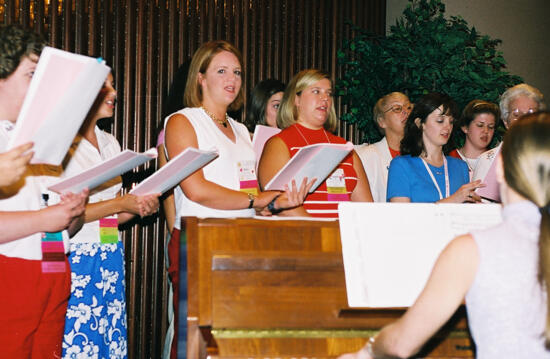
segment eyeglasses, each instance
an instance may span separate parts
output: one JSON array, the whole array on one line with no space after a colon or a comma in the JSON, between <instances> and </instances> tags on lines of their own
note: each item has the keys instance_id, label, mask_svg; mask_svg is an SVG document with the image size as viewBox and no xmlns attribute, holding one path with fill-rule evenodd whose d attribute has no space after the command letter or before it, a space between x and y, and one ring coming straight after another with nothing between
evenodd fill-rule
<instances>
[{"instance_id":1,"label":"eyeglasses","mask_svg":"<svg viewBox=\"0 0 550 359\"><path fill-rule=\"evenodd\" d=\"M394 113L399 114L404 112L408 112L409 113L412 111L413 105L409 103L408 104L402 105L394 105L385 111L383 112L386 113L390 111L391 111Z\"/></svg>"},{"instance_id":2,"label":"eyeglasses","mask_svg":"<svg viewBox=\"0 0 550 359\"><path fill-rule=\"evenodd\" d=\"M511 115L512 119L516 120L524 115L534 113L536 110L537 109L529 108L527 112L524 112L516 108L511 113Z\"/></svg>"}]
</instances>

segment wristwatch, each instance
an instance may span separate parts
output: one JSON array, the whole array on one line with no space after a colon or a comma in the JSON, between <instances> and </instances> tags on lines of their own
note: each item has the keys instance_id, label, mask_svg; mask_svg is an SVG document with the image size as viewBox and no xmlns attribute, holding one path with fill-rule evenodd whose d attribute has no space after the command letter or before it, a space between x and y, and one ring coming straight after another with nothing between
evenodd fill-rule
<instances>
[{"instance_id":1,"label":"wristwatch","mask_svg":"<svg viewBox=\"0 0 550 359\"><path fill-rule=\"evenodd\" d=\"M283 209L282 208L276 209L275 206L276 199L280 197L280 194L278 194L271 200L267 206L267 208L271 213L272 214L276 214L280 213Z\"/></svg>"},{"instance_id":2,"label":"wristwatch","mask_svg":"<svg viewBox=\"0 0 550 359\"><path fill-rule=\"evenodd\" d=\"M249 204L248 209L252 209L254 204L254 201L256 197L251 193L247 192L247 193L249 200Z\"/></svg>"}]
</instances>

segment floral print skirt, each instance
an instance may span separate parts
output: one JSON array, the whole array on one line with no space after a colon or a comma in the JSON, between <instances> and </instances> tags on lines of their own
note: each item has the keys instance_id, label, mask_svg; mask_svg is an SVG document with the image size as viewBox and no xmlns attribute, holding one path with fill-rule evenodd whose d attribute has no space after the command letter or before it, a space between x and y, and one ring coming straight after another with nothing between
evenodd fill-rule
<instances>
[{"instance_id":1,"label":"floral print skirt","mask_svg":"<svg viewBox=\"0 0 550 359\"><path fill-rule=\"evenodd\" d=\"M124 268L124 251L122 241L114 244L88 243L81 243L71 244L69 259L71 267L71 293L68 304L65 325L65 331L63 341L63 359L76 358L80 359L91 358L98 359L127 358L127 331Z\"/></svg>"}]
</instances>

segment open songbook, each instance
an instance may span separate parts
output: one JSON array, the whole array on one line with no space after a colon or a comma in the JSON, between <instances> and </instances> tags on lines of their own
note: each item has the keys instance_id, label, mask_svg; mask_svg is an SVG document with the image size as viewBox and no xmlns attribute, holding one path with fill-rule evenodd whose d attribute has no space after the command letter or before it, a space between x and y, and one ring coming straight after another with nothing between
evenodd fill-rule
<instances>
[{"instance_id":1,"label":"open songbook","mask_svg":"<svg viewBox=\"0 0 550 359\"><path fill-rule=\"evenodd\" d=\"M257 158L257 162L259 162L261 156L266 142L273 136L282 131L278 128L261 125L256 125L255 128L252 141L252 145Z\"/></svg>"},{"instance_id":2,"label":"open songbook","mask_svg":"<svg viewBox=\"0 0 550 359\"><path fill-rule=\"evenodd\" d=\"M480 156L480 160L473 173L472 181L474 180L481 179L485 186L477 189L476 193L484 199L493 202L501 202L499 185L496 176L496 170L497 158L500 154L500 145L499 147L485 153ZM480 166L481 160L481 156L485 156L491 162L483 161L484 166Z\"/></svg>"},{"instance_id":3,"label":"open songbook","mask_svg":"<svg viewBox=\"0 0 550 359\"><path fill-rule=\"evenodd\" d=\"M301 148L285 165L269 182L265 187L265 190L278 190L283 191L286 185L290 185L293 178L298 186L301 184L302 180L306 177L310 180L316 177L316 181L310 190L310 193L314 191L332 172L338 165L354 148L353 143L349 142L345 144L321 143L309 145Z\"/></svg>"},{"instance_id":4,"label":"open songbook","mask_svg":"<svg viewBox=\"0 0 550 359\"><path fill-rule=\"evenodd\" d=\"M46 46L42 52L18 117L12 138L8 145L9 149L28 142L34 142L32 163L43 163L55 165L60 165L68 150L77 132L90 109L110 70L103 61L91 57L75 54Z\"/></svg>"},{"instance_id":5,"label":"open songbook","mask_svg":"<svg viewBox=\"0 0 550 359\"><path fill-rule=\"evenodd\" d=\"M413 304L425 285L437 258L446 245L455 237L473 230L491 227L501 222L501 206L494 204L444 204L422 203L362 203L344 202L339 204L339 218L348 302L349 307L407 307Z\"/></svg>"},{"instance_id":6,"label":"open songbook","mask_svg":"<svg viewBox=\"0 0 550 359\"><path fill-rule=\"evenodd\" d=\"M74 176L65 179L47 188L50 190L61 194L69 192L77 193L87 188L91 191L96 187L148 161L157 157L157 149L152 148L143 153L139 153L129 150L125 150L113 157Z\"/></svg>"},{"instance_id":7,"label":"open songbook","mask_svg":"<svg viewBox=\"0 0 550 359\"><path fill-rule=\"evenodd\" d=\"M130 191L130 193L139 196L158 193L163 193L177 185L181 181L219 156L217 150L204 151L189 147L173 158L169 162Z\"/></svg>"}]
</instances>

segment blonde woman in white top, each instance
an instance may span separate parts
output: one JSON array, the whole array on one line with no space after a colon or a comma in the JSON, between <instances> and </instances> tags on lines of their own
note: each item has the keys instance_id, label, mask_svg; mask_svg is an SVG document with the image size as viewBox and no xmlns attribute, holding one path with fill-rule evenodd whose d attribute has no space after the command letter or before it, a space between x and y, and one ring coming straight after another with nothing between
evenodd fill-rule
<instances>
[{"instance_id":1,"label":"blonde woman in white top","mask_svg":"<svg viewBox=\"0 0 550 359\"><path fill-rule=\"evenodd\" d=\"M393 92L384 96L377 101L373 109L373 116L381 132L384 136L380 141L369 145L365 144L356 146L356 152L362 161L369 183L374 202L386 202L386 196L388 172L389 166L392 159L400 154L400 142L404 135L404 129L407 118L412 109L412 105L408 97L404 94L400 92Z\"/></svg>"},{"instance_id":2,"label":"blonde woman in white top","mask_svg":"<svg viewBox=\"0 0 550 359\"><path fill-rule=\"evenodd\" d=\"M177 220L181 215L203 217L252 217L255 213L270 214L284 208L293 208L301 204L313 182L294 185L285 192L271 191L261 192L258 187L255 168L257 160L253 150L249 134L245 126L228 117L227 112L239 109L243 102L242 77L243 70L240 52L232 45L224 41L213 41L204 44L196 51L191 61L184 96L185 109L169 116L165 122L165 145L169 159L174 157L189 147L193 147L206 150L216 148L220 156L182 181L175 190L176 216L175 227L169 245L170 268L168 270L174 286L174 310L176 319L178 317L179 259L179 224ZM177 349L177 340L173 340L172 355ZM175 328L177 338L177 322Z\"/></svg>"}]
</instances>

